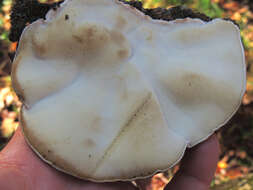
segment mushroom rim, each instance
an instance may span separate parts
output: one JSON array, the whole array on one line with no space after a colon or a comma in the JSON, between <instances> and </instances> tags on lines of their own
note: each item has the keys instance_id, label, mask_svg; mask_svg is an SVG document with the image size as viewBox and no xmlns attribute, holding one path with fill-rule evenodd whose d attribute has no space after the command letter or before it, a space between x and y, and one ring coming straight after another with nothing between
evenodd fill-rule
<instances>
[{"instance_id":1,"label":"mushroom rim","mask_svg":"<svg viewBox=\"0 0 253 190\"><path fill-rule=\"evenodd\" d=\"M153 176L158 173L166 171L173 167L181 161L184 155L187 148L191 148L207 139L216 131L229 121L238 110L241 104L242 98L246 90L246 73L246 68L244 52L244 48L242 42L241 44L241 39L239 27L229 20L226 20L226 22L229 22L236 26L238 36L237 40L240 42L241 50L242 50L241 54L243 59L242 62L243 66L242 70L244 78L242 82L243 84L240 94L240 97L238 102L232 113L229 114L221 124L218 124L216 128L212 129L208 135L195 142L191 143L188 142L184 139L186 143L178 159L170 166L164 169L157 169L153 172L149 174L144 176L140 176L126 179L111 179L99 180L92 178L83 176L83 177L71 172L65 170L57 166L57 165L43 157L39 150L36 149L29 140L29 136L25 133L24 129L25 125L25 122L22 122L23 118L22 111L24 107L29 109L26 104L25 99L20 100L23 104L19 117L21 130L24 136L26 141L34 152L44 161L51 166L60 171L83 180L87 180L100 183L107 182L126 181L130 181L147 178ZM148 15L146 15L142 12L137 9L118 0L111 0L118 4L120 4L125 7L130 11L150 22L159 24L164 25L172 25L178 22L183 22L181 23L190 22L197 22L203 24L201 25L211 24L222 19L217 18L210 21L204 21L198 18L192 18L176 19L171 21L159 20L154 19ZM16 93L20 94L24 99L24 90L20 86L17 80L16 81L17 75L17 70L19 65L16 61L18 56L20 52L21 47L19 46L15 55L13 63L13 69L11 73L12 83L12 85ZM40 19L32 23L24 29L21 35L20 42L24 36L24 33L34 24L38 22L43 22L48 20L46 16L46 20ZM60 7L64 6L69 0L67 0L61 4ZM50 13L51 9L47 14Z\"/></svg>"}]
</instances>

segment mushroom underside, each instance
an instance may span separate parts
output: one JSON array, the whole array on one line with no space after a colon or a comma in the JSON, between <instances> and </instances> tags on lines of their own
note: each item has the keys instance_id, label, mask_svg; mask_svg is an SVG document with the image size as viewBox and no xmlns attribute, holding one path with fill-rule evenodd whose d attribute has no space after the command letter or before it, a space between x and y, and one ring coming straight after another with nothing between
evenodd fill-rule
<instances>
[{"instance_id":1,"label":"mushroom underside","mask_svg":"<svg viewBox=\"0 0 253 190\"><path fill-rule=\"evenodd\" d=\"M154 20L133 7L115 0L67 0L56 9L49 10L45 20L41 19L34 22L25 28L22 34L13 64L12 73L12 80L15 91L21 98L24 104L20 115L21 125L25 136L28 142L34 150L41 158L54 167L73 176L98 182L125 180L131 180L150 176L159 171L165 170L177 163L182 157L186 148L194 146L207 138L216 130L227 122L238 109L245 90L245 65L243 49L238 28L234 23L220 19L215 19L208 22L194 18L177 19L173 21Z\"/></svg>"}]
</instances>

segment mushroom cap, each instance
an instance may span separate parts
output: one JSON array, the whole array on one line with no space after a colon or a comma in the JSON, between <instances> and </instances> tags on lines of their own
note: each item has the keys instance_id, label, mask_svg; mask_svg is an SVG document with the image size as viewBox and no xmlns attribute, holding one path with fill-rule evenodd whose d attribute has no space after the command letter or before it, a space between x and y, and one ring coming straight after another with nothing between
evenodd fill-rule
<instances>
[{"instance_id":1,"label":"mushroom cap","mask_svg":"<svg viewBox=\"0 0 253 190\"><path fill-rule=\"evenodd\" d=\"M246 77L245 61L243 48L238 27L230 21L215 19L209 22L191 18L179 19L168 22L160 20L155 20L128 5L122 3L117 0L67 0L56 10L49 10L45 20L40 19L26 27L22 34L17 52L13 63L12 76L13 87L23 102L20 118L22 128L28 143L42 159L57 169L77 177L98 182L125 180L132 180L146 177L167 169L179 162L185 151L186 147L191 147L205 140L232 117L240 105L242 97L245 91Z\"/></svg>"}]
</instances>

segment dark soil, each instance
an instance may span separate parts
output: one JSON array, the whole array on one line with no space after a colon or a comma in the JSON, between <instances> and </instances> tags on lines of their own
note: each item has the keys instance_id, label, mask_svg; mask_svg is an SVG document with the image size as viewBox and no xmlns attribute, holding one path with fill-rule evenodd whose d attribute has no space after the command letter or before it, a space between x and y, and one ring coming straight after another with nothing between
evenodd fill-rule
<instances>
[{"instance_id":1,"label":"dark soil","mask_svg":"<svg viewBox=\"0 0 253 190\"><path fill-rule=\"evenodd\" d=\"M232 119L220 130L221 134L221 141L223 153L229 150L244 150L249 156L253 158L253 140L252 136L253 132L253 103L246 105L242 105L238 111Z\"/></svg>"}]
</instances>

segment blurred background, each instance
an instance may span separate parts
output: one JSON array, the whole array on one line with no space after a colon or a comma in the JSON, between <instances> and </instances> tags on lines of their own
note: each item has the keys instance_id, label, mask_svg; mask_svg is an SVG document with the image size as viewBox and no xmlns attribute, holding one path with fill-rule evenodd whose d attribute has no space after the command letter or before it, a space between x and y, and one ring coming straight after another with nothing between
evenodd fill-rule
<instances>
[{"instance_id":1,"label":"blurred background","mask_svg":"<svg viewBox=\"0 0 253 190\"><path fill-rule=\"evenodd\" d=\"M221 146L221 150L220 160L217 166L215 177L211 185L211 189L216 190L253 190L253 1L251 0L142 0L144 8L155 8L159 7L168 8L178 5L182 5L203 13L212 18L219 17L231 18L239 24L241 31L241 36L244 44L247 67L247 91L243 98L243 102L239 110L229 123L217 132ZM18 116L21 105L11 86L11 80L10 76L11 68L11 62L9 58L14 54L17 44L9 41L8 37L10 32L11 25L10 20L11 7L14 0L0 0L0 151L11 138L19 124ZM150 182L149 189L157 190L161 190L177 170L179 166L176 166L167 172L154 176ZM47 3L47 0L43 0L42 3Z\"/></svg>"}]
</instances>

